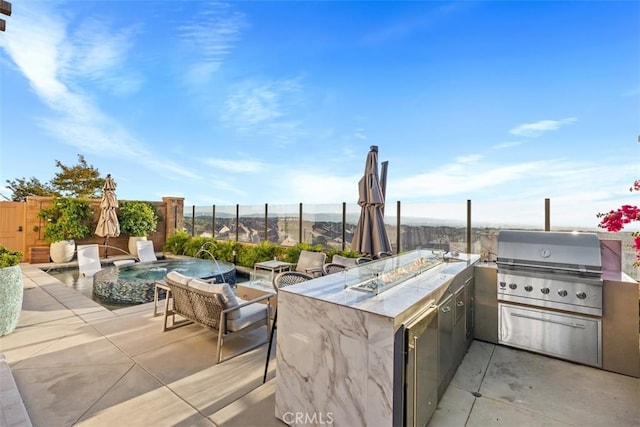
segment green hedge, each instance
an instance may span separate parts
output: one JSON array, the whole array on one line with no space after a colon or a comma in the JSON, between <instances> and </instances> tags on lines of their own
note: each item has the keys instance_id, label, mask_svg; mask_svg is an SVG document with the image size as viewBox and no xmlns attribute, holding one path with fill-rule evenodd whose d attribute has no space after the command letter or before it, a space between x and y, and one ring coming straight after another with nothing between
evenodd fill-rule
<instances>
[{"instance_id":1,"label":"green hedge","mask_svg":"<svg viewBox=\"0 0 640 427\"><path fill-rule=\"evenodd\" d=\"M164 246L165 251L178 255L183 255L206 259L214 258L219 260L234 262L234 251L235 253L235 263L241 266L252 268L255 263L270 260L275 257L279 260L288 262L296 263L302 250L326 253L329 262L334 254L355 258L359 256L356 252L349 250L342 251L335 249L325 250L322 245L313 245L306 243L299 243L292 247L283 247L267 241L256 244L240 243L233 241L218 241L213 238L197 236L192 238L186 231L178 231L167 239Z\"/></svg>"}]
</instances>

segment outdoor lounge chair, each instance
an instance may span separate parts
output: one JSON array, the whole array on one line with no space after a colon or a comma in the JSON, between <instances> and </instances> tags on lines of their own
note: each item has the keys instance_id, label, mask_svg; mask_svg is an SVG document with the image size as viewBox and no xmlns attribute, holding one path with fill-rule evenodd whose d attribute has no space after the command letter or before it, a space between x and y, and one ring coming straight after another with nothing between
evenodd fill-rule
<instances>
[{"instance_id":1,"label":"outdoor lounge chair","mask_svg":"<svg viewBox=\"0 0 640 427\"><path fill-rule=\"evenodd\" d=\"M271 308L270 303L271 293L249 301L245 301L236 297L233 291L227 283L212 283L186 276L174 271L167 274L165 282L172 294L173 301L172 308L164 310L163 331L194 322L217 332L218 336L216 355L216 363L222 362L222 349L225 339L266 325L265 339L258 342L236 354L230 356L226 360L262 345L266 343L269 337ZM166 326L169 315L173 318L171 327ZM186 319L176 323L175 318L176 314ZM266 304L260 303L266 300Z\"/></svg>"},{"instance_id":2,"label":"outdoor lounge chair","mask_svg":"<svg viewBox=\"0 0 640 427\"><path fill-rule=\"evenodd\" d=\"M322 252L315 252L311 251L301 250L295 269L296 272L300 272L312 275L314 277L321 276L323 271L323 266L326 261L326 254Z\"/></svg>"},{"instance_id":3,"label":"outdoor lounge chair","mask_svg":"<svg viewBox=\"0 0 640 427\"><path fill-rule=\"evenodd\" d=\"M138 253L138 257L141 262L150 262L157 261L153 244L153 241L147 240L138 240L136 243Z\"/></svg>"},{"instance_id":4,"label":"outdoor lounge chair","mask_svg":"<svg viewBox=\"0 0 640 427\"><path fill-rule=\"evenodd\" d=\"M87 245L77 245L77 254L79 274L84 277L92 277L98 271L102 269L99 254L98 244L91 244Z\"/></svg>"}]
</instances>

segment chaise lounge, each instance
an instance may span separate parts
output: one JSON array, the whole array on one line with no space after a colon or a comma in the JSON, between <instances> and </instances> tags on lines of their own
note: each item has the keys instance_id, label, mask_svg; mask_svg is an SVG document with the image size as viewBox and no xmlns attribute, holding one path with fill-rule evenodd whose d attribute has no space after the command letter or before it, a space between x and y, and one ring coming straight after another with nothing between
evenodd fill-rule
<instances>
[{"instance_id":1,"label":"chaise lounge","mask_svg":"<svg viewBox=\"0 0 640 427\"><path fill-rule=\"evenodd\" d=\"M269 338L271 305L270 300L274 295L266 295L247 301L237 298L228 283L213 283L183 275L174 271L167 274L164 283L171 293L172 307L170 307L168 294L165 303L163 326L163 332L172 329L194 322L215 331L218 335L218 340L216 354L216 363L222 362L222 349L225 338L230 338L248 331L265 326L265 339L225 359L229 359L266 343ZM186 319L177 322L174 315L178 315ZM169 316L172 317L171 327L167 325Z\"/></svg>"}]
</instances>

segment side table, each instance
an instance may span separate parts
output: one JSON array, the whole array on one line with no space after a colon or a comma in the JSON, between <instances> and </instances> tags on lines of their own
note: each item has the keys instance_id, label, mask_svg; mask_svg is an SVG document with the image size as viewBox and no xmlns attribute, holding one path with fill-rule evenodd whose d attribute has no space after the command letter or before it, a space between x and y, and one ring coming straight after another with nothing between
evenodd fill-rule
<instances>
[{"instance_id":1,"label":"side table","mask_svg":"<svg viewBox=\"0 0 640 427\"><path fill-rule=\"evenodd\" d=\"M258 269L271 271L271 282L273 282L273 279L276 273L279 273L285 271L290 271L292 267L297 264L282 261L274 260L269 260L271 261L258 262L254 264L253 280L256 280L256 275Z\"/></svg>"}]
</instances>

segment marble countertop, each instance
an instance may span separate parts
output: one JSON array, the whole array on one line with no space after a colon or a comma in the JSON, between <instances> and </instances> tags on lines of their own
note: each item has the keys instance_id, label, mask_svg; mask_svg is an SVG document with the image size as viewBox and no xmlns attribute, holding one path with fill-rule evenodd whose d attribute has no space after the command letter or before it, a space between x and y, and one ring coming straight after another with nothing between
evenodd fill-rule
<instances>
[{"instance_id":1,"label":"marble countertop","mask_svg":"<svg viewBox=\"0 0 640 427\"><path fill-rule=\"evenodd\" d=\"M480 256L471 254L461 254L456 257L459 261L444 262L376 295L372 293L345 287L345 275L341 273L335 273L281 289L280 292L293 294L308 297L356 309L391 318L395 318L419 302L431 296L436 300L444 291L444 284L448 285L456 275L463 271L468 266L478 262ZM361 267L350 268L351 273ZM389 263L396 257L389 257Z\"/></svg>"}]
</instances>

